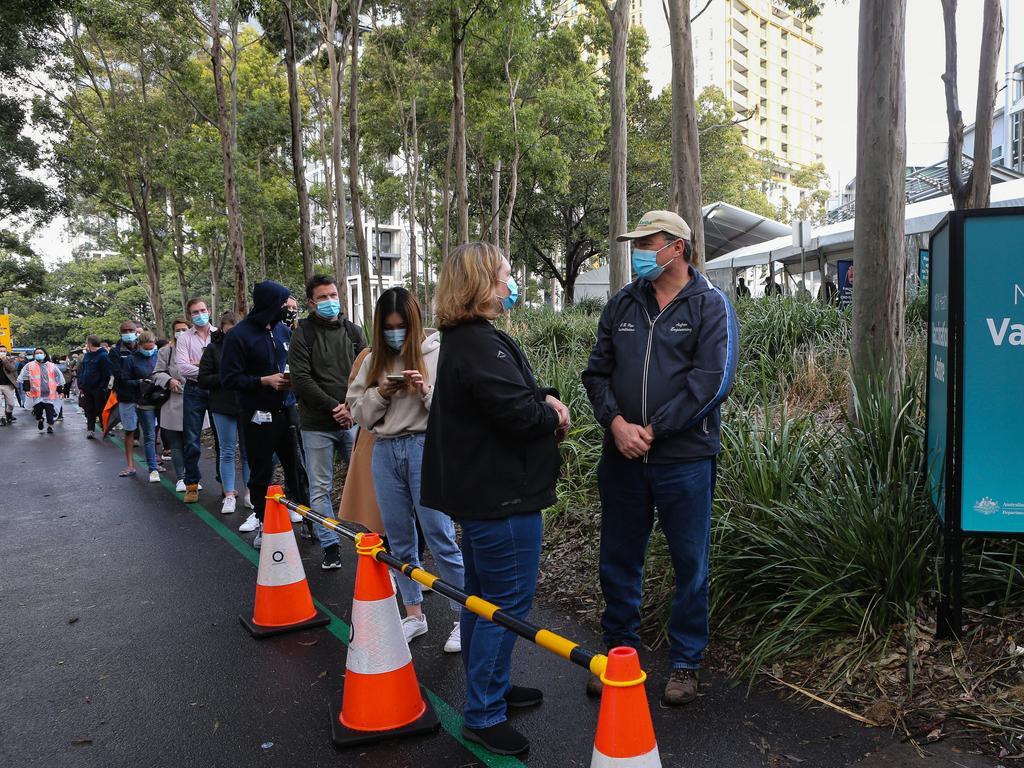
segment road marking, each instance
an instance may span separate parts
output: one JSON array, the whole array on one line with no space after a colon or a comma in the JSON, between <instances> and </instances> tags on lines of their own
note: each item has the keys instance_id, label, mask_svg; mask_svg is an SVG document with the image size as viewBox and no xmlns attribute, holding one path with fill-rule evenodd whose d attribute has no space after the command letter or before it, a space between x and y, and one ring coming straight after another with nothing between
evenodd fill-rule
<instances>
[{"instance_id":1,"label":"road marking","mask_svg":"<svg viewBox=\"0 0 1024 768\"><path fill-rule=\"evenodd\" d=\"M497 755L464 738L461 733L463 722L460 712L428 688L427 693L434 707L442 726L455 740L489 768L526 768L524 763L515 757ZM255 567L259 564L259 552L199 503L183 504ZM349 625L315 597L314 604L331 618L326 628L347 647L350 634ZM174 483L168 477L161 475L160 485L170 492L179 502ZM107 440L124 449L123 442L118 437L110 436ZM146 459L137 452L136 459L144 464Z\"/></svg>"}]
</instances>

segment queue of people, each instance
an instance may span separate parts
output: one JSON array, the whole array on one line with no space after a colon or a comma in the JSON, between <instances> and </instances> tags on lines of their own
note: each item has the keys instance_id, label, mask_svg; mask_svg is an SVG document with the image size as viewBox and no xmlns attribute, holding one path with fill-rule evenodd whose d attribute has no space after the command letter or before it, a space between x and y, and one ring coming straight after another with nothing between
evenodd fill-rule
<instances>
[{"instance_id":1,"label":"queue of people","mask_svg":"<svg viewBox=\"0 0 1024 768\"><path fill-rule=\"evenodd\" d=\"M185 318L173 322L173 338L160 350L155 335L128 319L108 353L96 336L89 336L76 372L90 439L112 385L124 430L126 465L119 476L135 476L133 434L139 429L150 482L160 482L157 426L171 455L177 489L186 504L199 501L203 429L213 427L223 514L252 509L238 530L253 533L253 546L260 548L267 488L280 465L287 492L325 517L334 516L335 460L354 464L353 448L372 452L362 470L350 466L346 485L359 483L380 510L378 526L395 556L418 567L427 548L443 580L502 607L512 617L526 620L535 596L543 536L543 510L555 503L561 443L573 425L559 392L538 382L521 347L494 322L518 303L518 289L508 260L493 244L469 243L452 252L439 273L434 311L437 329L426 327L417 297L403 288L386 289L376 301L369 346L362 330L343 316L336 278L317 274L305 285L307 317L298 320L298 302L282 284L267 280L253 287L253 309L243 318L227 311L213 324L204 299L191 299ZM606 606L601 621L605 645L639 647L641 583L646 552L656 513L669 546L675 582L669 626L671 668L661 702L674 707L695 700L708 636L708 567L711 511L720 441L720 407L733 388L739 341L735 315L727 297L694 268L691 229L676 213L653 210L619 240L631 242L635 279L606 304L582 382L605 438L597 477L601 503L600 582ZM508 722L508 709L542 704L543 691L516 684L512 655L516 635L450 602L445 653L461 653L466 683L463 736L498 754L522 754L530 742ZM41 348L18 370L0 347L0 404L10 422L15 383L26 392L35 418L51 433L68 377ZM405 614L401 624L408 643L430 631L420 585L400 574L396 579ZM342 565L337 534L316 525L325 571ZM591 678L586 692L600 696L601 681Z\"/></svg>"}]
</instances>

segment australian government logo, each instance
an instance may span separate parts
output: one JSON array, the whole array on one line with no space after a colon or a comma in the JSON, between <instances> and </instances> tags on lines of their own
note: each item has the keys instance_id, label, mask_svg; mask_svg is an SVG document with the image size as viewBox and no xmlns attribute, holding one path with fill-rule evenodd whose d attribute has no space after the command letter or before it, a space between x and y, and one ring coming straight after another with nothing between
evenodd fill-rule
<instances>
[{"instance_id":1,"label":"australian government logo","mask_svg":"<svg viewBox=\"0 0 1024 768\"><path fill-rule=\"evenodd\" d=\"M974 511L979 514L988 516L993 515L998 513L1005 516L1020 516L1024 515L1024 502L998 502L986 496L974 504Z\"/></svg>"},{"instance_id":2,"label":"australian government logo","mask_svg":"<svg viewBox=\"0 0 1024 768\"><path fill-rule=\"evenodd\" d=\"M1000 507L999 503L986 496L974 504L974 511L983 515L992 515L999 511Z\"/></svg>"}]
</instances>

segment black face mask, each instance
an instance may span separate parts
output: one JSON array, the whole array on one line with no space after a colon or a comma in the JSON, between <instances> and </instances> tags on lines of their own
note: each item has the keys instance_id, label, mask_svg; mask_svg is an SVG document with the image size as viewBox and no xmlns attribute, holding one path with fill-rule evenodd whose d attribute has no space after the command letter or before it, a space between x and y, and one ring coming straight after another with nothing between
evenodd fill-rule
<instances>
[{"instance_id":1,"label":"black face mask","mask_svg":"<svg viewBox=\"0 0 1024 768\"><path fill-rule=\"evenodd\" d=\"M280 321L291 327L295 321L298 315L298 311L287 307L283 307L279 316Z\"/></svg>"}]
</instances>

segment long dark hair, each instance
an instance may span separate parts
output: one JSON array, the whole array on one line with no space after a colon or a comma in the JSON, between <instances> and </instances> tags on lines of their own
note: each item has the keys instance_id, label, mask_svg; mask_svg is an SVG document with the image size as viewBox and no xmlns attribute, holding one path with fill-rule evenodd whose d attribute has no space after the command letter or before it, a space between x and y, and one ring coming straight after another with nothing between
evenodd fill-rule
<instances>
[{"instance_id":1,"label":"long dark hair","mask_svg":"<svg viewBox=\"0 0 1024 768\"><path fill-rule=\"evenodd\" d=\"M422 353L423 331L422 313L417 298L403 287L394 287L383 292L376 303L373 324L372 342L373 352L367 378L368 382L378 382L384 377L395 360L400 358L403 370L417 370L426 377L427 373ZM406 328L406 337L401 350L396 351L386 344L384 332L385 321L392 313L397 313L402 319Z\"/></svg>"}]
</instances>

